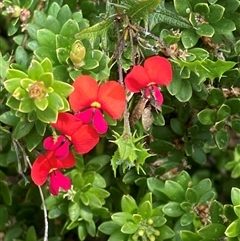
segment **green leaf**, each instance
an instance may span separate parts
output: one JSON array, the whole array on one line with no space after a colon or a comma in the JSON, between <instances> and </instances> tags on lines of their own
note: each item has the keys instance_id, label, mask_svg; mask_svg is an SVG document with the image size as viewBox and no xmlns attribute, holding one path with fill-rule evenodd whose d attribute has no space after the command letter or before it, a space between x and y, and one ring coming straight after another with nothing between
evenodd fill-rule
<instances>
[{"instance_id":1,"label":"green leaf","mask_svg":"<svg viewBox=\"0 0 240 241\"><path fill-rule=\"evenodd\" d=\"M231 238L234 237L238 237L236 236L240 235L240 219L238 219L236 220L229 225L226 230L225 233L226 236Z\"/></svg>"},{"instance_id":2,"label":"green leaf","mask_svg":"<svg viewBox=\"0 0 240 241\"><path fill-rule=\"evenodd\" d=\"M0 51L0 71L1 69L0 73L0 77L4 80L6 78L6 74L8 70L9 66L9 62L4 60L3 56L2 58L2 54Z\"/></svg>"},{"instance_id":3,"label":"green leaf","mask_svg":"<svg viewBox=\"0 0 240 241\"><path fill-rule=\"evenodd\" d=\"M122 198L121 203L121 207L123 212L131 213L135 213L137 211L138 207L135 200L130 196L128 195L124 195Z\"/></svg>"},{"instance_id":4,"label":"green leaf","mask_svg":"<svg viewBox=\"0 0 240 241\"><path fill-rule=\"evenodd\" d=\"M37 31L37 39L40 45L43 46L54 49L56 48L56 35L51 31L47 29L41 29Z\"/></svg>"},{"instance_id":5,"label":"green leaf","mask_svg":"<svg viewBox=\"0 0 240 241\"><path fill-rule=\"evenodd\" d=\"M4 236L4 241L11 241L15 240L20 237L21 233L23 232L22 228L18 227L19 226L15 226L7 230Z\"/></svg>"},{"instance_id":6,"label":"green leaf","mask_svg":"<svg viewBox=\"0 0 240 241\"><path fill-rule=\"evenodd\" d=\"M70 202L69 204L68 211L69 217L71 221L76 221L80 215L81 214L81 210L79 204L77 203Z\"/></svg>"},{"instance_id":7,"label":"green leaf","mask_svg":"<svg viewBox=\"0 0 240 241\"><path fill-rule=\"evenodd\" d=\"M216 23L212 23L211 25L214 29L217 34L226 34L230 33L235 30L236 30L236 27L234 22L228 19L224 18L221 19L217 22Z\"/></svg>"},{"instance_id":8,"label":"green leaf","mask_svg":"<svg viewBox=\"0 0 240 241\"><path fill-rule=\"evenodd\" d=\"M204 17L207 22L214 23L218 22L223 16L225 9L224 7L218 4L212 4L209 6L210 12L208 14L204 16Z\"/></svg>"},{"instance_id":9,"label":"green leaf","mask_svg":"<svg viewBox=\"0 0 240 241\"><path fill-rule=\"evenodd\" d=\"M2 180L0 180L0 190L1 190L0 194L1 194L5 204L11 206L12 204L12 196L9 189L7 182L6 182Z\"/></svg>"},{"instance_id":10,"label":"green leaf","mask_svg":"<svg viewBox=\"0 0 240 241\"><path fill-rule=\"evenodd\" d=\"M219 223L223 224L224 223L223 218L223 205L217 201L215 199L211 204L210 208L210 212L211 220L213 223Z\"/></svg>"},{"instance_id":11,"label":"green leaf","mask_svg":"<svg viewBox=\"0 0 240 241\"><path fill-rule=\"evenodd\" d=\"M0 218L1 216L0 221L0 230L3 231L7 228L7 225L6 225L9 219L9 217L7 209L4 205L0 205Z\"/></svg>"},{"instance_id":12,"label":"green leaf","mask_svg":"<svg viewBox=\"0 0 240 241\"><path fill-rule=\"evenodd\" d=\"M49 108L47 108L43 111L42 111L38 109L36 109L37 118L41 121L45 123L55 123L57 120L58 113L57 110L53 109L48 107Z\"/></svg>"},{"instance_id":13,"label":"green leaf","mask_svg":"<svg viewBox=\"0 0 240 241\"><path fill-rule=\"evenodd\" d=\"M99 62L97 60L90 58L92 59L88 59L84 60L84 65L81 67L86 70L90 70L95 68L99 66Z\"/></svg>"},{"instance_id":14,"label":"green leaf","mask_svg":"<svg viewBox=\"0 0 240 241\"><path fill-rule=\"evenodd\" d=\"M216 132L215 131L214 136L215 140L217 145L219 149L225 149L227 146L229 142L229 133L227 131L223 130L220 130Z\"/></svg>"},{"instance_id":15,"label":"green leaf","mask_svg":"<svg viewBox=\"0 0 240 241\"><path fill-rule=\"evenodd\" d=\"M204 24L197 25L196 33L200 36L204 36L211 37L213 36L215 32L214 28L210 25L206 23L202 23Z\"/></svg>"},{"instance_id":16,"label":"green leaf","mask_svg":"<svg viewBox=\"0 0 240 241\"><path fill-rule=\"evenodd\" d=\"M186 49L191 48L197 44L199 37L199 36L195 31L194 29L183 29L181 36L181 40L183 44Z\"/></svg>"},{"instance_id":17,"label":"green leaf","mask_svg":"<svg viewBox=\"0 0 240 241\"><path fill-rule=\"evenodd\" d=\"M15 114L11 111L7 111L5 112L1 115L0 116L0 121L5 124L11 126L16 126L19 121L19 117L15 116Z\"/></svg>"},{"instance_id":18,"label":"green leaf","mask_svg":"<svg viewBox=\"0 0 240 241\"><path fill-rule=\"evenodd\" d=\"M168 24L171 26L174 26L180 28L191 28L192 26L187 19L186 19L179 15L174 12L171 11L166 8L165 9L164 2L160 3L157 8L154 12L154 13L149 15L149 29L152 30L155 25L161 22Z\"/></svg>"},{"instance_id":19,"label":"green leaf","mask_svg":"<svg viewBox=\"0 0 240 241\"><path fill-rule=\"evenodd\" d=\"M60 34L64 36L69 38L73 38L75 34L77 34L79 30L79 28L78 23L74 20L70 19L66 22L65 22L61 29Z\"/></svg>"},{"instance_id":20,"label":"green leaf","mask_svg":"<svg viewBox=\"0 0 240 241\"><path fill-rule=\"evenodd\" d=\"M62 27L69 19L73 18L72 17L72 13L71 10L67 4L63 6L62 6L57 15L57 19L58 19Z\"/></svg>"},{"instance_id":21,"label":"green leaf","mask_svg":"<svg viewBox=\"0 0 240 241\"><path fill-rule=\"evenodd\" d=\"M173 131L177 134L181 136L183 136L186 130L185 129L185 125L184 127L183 123L181 123L179 119L175 118L172 118L170 121L170 125Z\"/></svg>"},{"instance_id":22,"label":"green leaf","mask_svg":"<svg viewBox=\"0 0 240 241\"><path fill-rule=\"evenodd\" d=\"M192 188L188 188L186 191L185 195L186 201L192 203L192 204L197 203L198 199L198 195L196 191L197 190L195 190Z\"/></svg>"},{"instance_id":23,"label":"green leaf","mask_svg":"<svg viewBox=\"0 0 240 241\"><path fill-rule=\"evenodd\" d=\"M142 19L150 13L160 4L161 0L139 0L141 1L136 1L127 9L126 10L126 14L130 17L136 20L138 20Z\"/></svg>"},{"instance_id":24,"label":"green leaf","mask_svg":"<svg viewBox=\"0 0 240 241\"><path fill-rule=\"evenodd\" d=\"M215 124L217 117L216 111L212 109L205 109L201 111L197 114L197 115L200 122L204 125L211 125Z\"/></svg>"},{"instance_id":25,"label":"green leaf","mask_svg":"<svg viewBox=\"0 0 240 241\"><path fill-rule=\"evenodd\" d=\"M56 93L60 95L61 96L67 97L74 89L70 84L60 81L55 80L52 85L52 87Z\"/></svg>"},{"instance_id":26,"label":"green leaf","mask_svg":"<svg viewBox=\"0 0 240 241\"><path fill-rule=\"evenodd\" d=\"M165 193L172 201L181 202L185 200L185 191L182 186L178 183L174 181L168 180L165 183L165 187L164 191Z\"/></svg>"},{"instance_id":27,"label":"green leaf","mask_svg":"<svg viewBox=\"0 0 240 241\"><path fill-rule=\"evenodd\" d=\"M199 183L194 186L193 185L194 190L198 193L199 196L201 196L211 190L212 186L211 180L208 178L201 180Z\"/></svg>"},{"instance_id":28,"label":"green leaf","mask_svg":"<svg viewBox=\"0 0 240 241\"><path fill-rule=\"evenodd\" d=\"M114 222L120 226L122 226L127 222L132 220L132 214L124 212L118 212L114 213L111 217Z\"/></svg>"},{"instance_id":29,"label":"green leaf","mask_svg":"<svg viewBox=\"0 0 240 241\"><path fill-rule=\"evenodd\" d=\"M224 236L224 232L226 229L226 227L224 225L215 223L212 223L210 224L205 227L204 227L197 231L197 232L202 238L207 239L218 239Z\"/></svg>"},{"instance_id":30,"label":"green leaf","mask_svg":"<svg viewBox=\"0 0 240 241\"><path fill-rule=\"evenodd\" d=\"M61 25L59 21L54 17L50 15L49 15L46 20L45 26L52 32L56 34L59 33L60 29L61 29Z\"/></svg>"},{"instance_id":31,"label":"green leaf","mask_svg":"<svg viewBox=\"0 0 240 241\"><path fill-rule=\"evenodd\" d=\"M221 90L217 88L212 88L209 93L207 99L208 104L213 107L217 107L221 105L225 100L225 98L223 94L222 90Z\"/></svg>"},{"instance_id":32,"label":"green leaf","mask_svg":"<svg viewBox=\"0 0 240 241\"><path fill-rule=\"evenodd\" d=\"M237 132L239 135L240 133L240 118L234 118L231 122L231 126L233 130ZM1 121L1 117L0 119Z\"/></svg>"},{"instance_id":33,"label":"green leaf","mask_svg":"<svg viewBox=\"0 0 240 241\"><path fill-rule=\"evenodd\" d=\"M139 205L139 209L138 212L142 217L144 219L149 219L152 215L152 204L148 201L146 201L144 202Z\"/></svg>"},{"instance_id":34,"label":"green leaf","mask_svg":"<svg viewBox=\"0 0 240 241\"><path fill-rule=\"evenodd\" d=\"M185 102L189 101L192 96L192 87L190 83L190 81L186 80L180 80L182 81L180 90L179 90L175 96L180 102Z\"/></svg>"},{"instance_id":35,"label":"green leaf","mask_svg":"<svg viewBox=\"0 0 240 241\"><path fill-rule=\"evenodd\" d=\"M169 227L166 225L163 226L158 229L160 233L160 236L162 240L168 239L172 240L170 239L175 236L175 232Z\"/></svg>"},{"instance_id":36,"label":"green leaf","mask_svg":"<svg viewBox=\"0 0 240 241\"><path fill-rule=\"evenodd\" d=\"M180 76L177 71L178 71L177 69L175 72L174 70L173 78L169 85L167 87L168 92L172 95L176 95L179 91L181 88L181 86L183 83L180 78ZM174 73L177 72L177 74Z\"/></svg>"},{"instance_id":37,"label":"green leaf","mask_svg":"<svg viewBox=\"0 0 240 241\"><path fill-rule=\"evenodd\" d=\"M176 202L171 202L167 203L165 206L164 204L163 211L167 216L172 217L177 217L181 216L184 212L180 206L180 203Z\"/></svg>"},{"instance_id":38,"label":"green leaf","mask_svg":"<svg viewBox=\"0 0 240 241\"><path fill-rule=\"evenodd\" d=\"M185 215L184 213L180 219L180 222L182 226L186 226L190 225L193 221L194 219L194 215L195 217L194 213L185 213Z\"/></svg>"},{"instance_id":39,"label":"green leaf","mask_svg":"<svg viewBox=\"0 0 240 241\"><path fill-rule=\"evenodd\" d=\"M119 225L112 221L105 221L107 222L103 222L98 228L101 232L106 234L109 235L113 234L114 233L118 230L119 230Z\"/></svg>"},{"instance_id":40,"label":"green leaf","mask_svg":"<svg viewBox=\"0 0 240 241\"><path fill-rule=\"evenodd\" d=\"M233 98L226 100L225 103L227 105L231 108L231 115L235 115L235 114L239 113L240 109L240 99L238 98Z\"/></svg>"},{"instance_id":41,"label":"green leaf","mask_svg":"<svg viewBox=\"0 0 240 241\"><path fill-rule=\"evenodd\" d=\"M48 10L48 15L51 15L57 18L58 13L61 8L60 7L56 2L53 2L50 6Z\"/></svg>"},{"instance_id":42,"label":"green leaf","mask_svg":"<svg viewBox=\"0 0 240 241\"><path fill-rule=\"evenodd\" d=\"M138 230L139 226L139 224L136 224L132 222L127 222L122 226L121 231L122 233L129 234L133 234Z\"/></svg>"},{"instance_id":43,"label":"green leaf","mask_svg":"<svg viewBox=\"0 0 240 241\"><path fill-rule=\"evenodd\" d=\"M26 144L28 151L32 152L31 151L35 148L36 148L38 144L42 141L43 137L36 132L35 129L31 129L33 130L26 136L26 142L27 146Z\"/></svg>"},{"instance_id":44,"label":"green leaf","mask_svg":"<svg viewBox=\"0 0 240 241\"><path fill-rule=\"evenodd\" d=\"M181 230L180 232L180 236L182 240L183 241L191 241L195 240L193 241L199 241L203 239L197 234L197 233L186 230Z\"/></svg>"},{"instance_id":45,"label":"green leaf","mask_svg":"<svg viewBox=\"0 0 240 241\"><path fill-rule=\"evenodd\" d=\"M81 241L85 240L87 236L88 232L87 234L86 226L84 222L81 222L78 227L78 236Z\"/></svg>"},{"instance_id":46,"label":"green leaf","mask_svg":"<svg viewBox=\"0 0 240 241\"><path fill-rule=\"evenodd\" d=\"M33 80L34 81L39 80L39 78L44 72L44 71L41 65L38 61L34 60L33 59L28 69L28 78Z\"/></svg>"},{"instance_id":47,"label":"green leaf","mask_svg":"<svg viewBox=\"0 0 240 241\"><path fill-rule=\"evenodd\" d=\"M4 81L4 86L9 93L13 93L20 85L20 83L21 79L19 78L11 78L11 79Z\"/></svg>"},{"instance_id":48,"label":"green leaf","mask_svg":"<svg viewBox=\"0 0 240 241\"><path fill-rule=\"evenodd\" d=\"M35 98L34 102L37 108L42 111L46 110L46 109L48 106L48 99L46 98L41 99L43 100L36 100Z\"/></svg>"},{"instance_id":49,"label":"green leaf","mask_svg":"<svg viewBox=\"0 0 240 241\"><path fill-rule=\"evenodd\" d=\"M53 69L51 60L47 58L44 58L41 63L41 65L45 73L50 72L50 75ZM53 84L52 83L51 80L49 83L48 81L48 85L46 82L46 85L47 87ZM50 79L49 76L48 78Z\"/></svg>"},{"instance_id":50,"label":"green leaf","mask_svg":"<svg viewBox=\"0 0 240 241\"><path fill-rule=\"evenodd\" d=\"M34 53L37 57L38 59L43 60L46 58L47 58L51 61L54 66L58 63L59 63L56 55L56 51L55 48L51 48L43 46L41 46L37 48L34 52Z\"/></svg>"},{"instance_id":51,"label":"green leaf","mask_svg":"<svg viewBox=\"0 0 240 241\"><path fill-rule=\"evenodd\" d=\"M231 190L231 200L234 206L240 205L240 189L235 187L234 186Z\"/></svg>"},{"instance_id":52,"label":"green leaf","mask_svg":"<svg viewBox=\"0 0 240 241\"><path fill-rule=\"evenodd\" d=\"M18 46L15 52L15 61L19 64L23 66L25 68L27 68L29 58L28 55L27 51L21 46Z\"/></svg>"},{"instance_id":53,"label":"green leaf","mask_svg":"<svg viewBox=\"0 0 240 241\"><path fill-rule=\"evenodd\" d=\"M192 7L188 0L174 0L174 7L177 13L182 16L184 17L188 17L189 14L187 10L188 8L191 12L192 8Z\"/></svg>"},{"instance_id":54,"label":"green leaf","mask_svg":"<svg viewBox=\"0 0 240 241\"><path fill-rule=\"evenodd\" d=\"M34 125L34 122L23 121L19 121L15 128L14 127L13 133L13 137L16 141L17 140L27 135L32 129Z\"/></svg>"},{"instance_id":55,"label":"green leaf","mask_svg":"<svg viewBox=\"0 0 240 241\"><path fill-rule=\"evenodd\" d=\"M86 205L81 205L80 208L80 215L85 221L89 222L93 219L93 215L90 207L84 206Z\"/></svg>"},{"instance_id":56,"label":"green leaf","mask_svg":"<svg viewBox=\"0 0 240 241\"><path fill-rule=\"evenodd\" d=\"M47 72L43 73L40 77L39 75L39 81L43 81L45 86L48 88L49 86L50 88L52 84L54 79L53 74L49 72Z\"/></svg>"},{"instance_id":57,"label":"green leaf","mask_svg":"<svg viewBox=\"0 0 240 241\"><path fill-rule=\"evenodd\" d=\"M217 120L220 121L227 119L230 115L231 113L231 108L227 105L224 104L218 109L217 114Z\"/></svg>"},{"instance_id":58,"label":"green leaf","mask_svg":"<svg viewBox=\"0 0 240 241\"><path fill-rule=\"evenodd\" d=\"M96 39L97 37L101 36L105 36L110 28L111 28L114 22L113 17L109 17L108 19L104 20L103 21L85 29L84 29L77 34L76 33L75 38L80 40L83 39L88 39L92 44Z\"/></svg>"},{"instance_id":59,"label":"green leaf","mask_svg":"<svg viewBox=\"0 0 240 241\"><path fill-rule=\"evenodd\" d=\"M26 237L26 241L37 241L37 237L35 229L33 226L30 226L27 231Z\"/></svg>"},{"instance_id":60,"label":"green leaf","mask_svg":"<svg viewBox=\"0 0 240 241\"><path fill-rule=\"evenodd\" d=\"M53 92L54 93L50 93L47 99L48 99L48 106L53 109L62 110L64 109L64 104L63 100L57 93Z\"/></svg>"}]
</instances>

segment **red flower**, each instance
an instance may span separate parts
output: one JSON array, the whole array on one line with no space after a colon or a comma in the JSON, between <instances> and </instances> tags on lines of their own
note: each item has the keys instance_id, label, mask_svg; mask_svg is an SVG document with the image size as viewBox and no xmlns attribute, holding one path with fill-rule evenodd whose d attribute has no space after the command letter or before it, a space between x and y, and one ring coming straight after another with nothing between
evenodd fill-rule
<instances>
[{"instance_id":1,"label":"red flower","mask_svg":"<svg viewBox=\"0 0 240 241\"><path fill-rule=\"evenodd\" d=\"M45 149L50 150L55 150L55 156L61 160L66 158L69 154L69 147L71 143L74 145L75 151L79 154L83 154L88 152L98 143L99 139L99 135L93 127L83 123L80 119L71 114L67 113L59 113L57 123L51 123L52 126L64 134L59 136L48 137L44 140L43 145Z\"/></svg>"},{"instance_id":2,"label":"red flower","mask_svg":"<svg viewBox=\"0 0 240 241\"><path fill-rule=\"evenodd\" d=\"M66 192L71 186L71 180L67 177L62 174L59 170L60 169L73 167L75 164L75 159L72 153L69 153L65 160L59 160L55 155L54 151L48 151L43 155L39 155L33 164L31 171L31 175L32 179L35 184L40 186L44 184L49 176L49 184L50 192L54 195L58 195L59 191L59 187L65 190Z\"/></svg>"},{"instance_id":3,"label":"red flower","mask_svg":"<svg viewBox=\"0 0 240 241\"><path fill-rule=\"evenodd\" d=\"M116 119L120 118L123 112L126 102L126 98L124 89L118 82L114 81L109 81L99 86L97 82L91 77L86 75L81 75L83 76L78 77L73 84L74 90L69 96L69 102L72 109L76 112L79 112L75 115L85 123L92 123L98 133L102 134L107 131L108 127L106 120L104 119L102 111L105 111L111 118Z\"/></svg>"},{"instance_id":4,"label":"red flower","mask_svg":"<svg viewBox=\"0 0 240 241\"><path fill-rule=\"evenodd\" d=\"M162 94L157 86L159 85L168 86L172 79L172 70L170 62L166 58L158 56L154 56L145 60L144 66L137 65L133 67L129 74L125 77L125 82L126 88L132 92L137 93L143 90L144 92L144 97L147 99L151 99L151 94L159 106L163 104L163 98Z\"/></svg>"}]
</instances>

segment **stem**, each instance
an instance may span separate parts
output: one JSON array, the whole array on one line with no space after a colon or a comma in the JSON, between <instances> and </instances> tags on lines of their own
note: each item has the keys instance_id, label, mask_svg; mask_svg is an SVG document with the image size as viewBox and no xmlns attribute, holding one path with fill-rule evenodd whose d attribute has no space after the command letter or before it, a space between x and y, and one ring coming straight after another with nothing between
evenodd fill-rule
<instances>
[{"instance_id":1,"label":"stem","mask_svg":"<svg viewBox=\"0 0 240 241\"><path fill-rule=\"evenodd\" d=\"M39 191L43 207L44 217L44 221L45 225L44 230L44 237L43 241L48 241L48 225L47 210L45 202L44 197L42 190L40 186L38 186ZM25 157L28 164L31 169L32 167L31 163L27 155Z\"/></svg>"}]
</instances>

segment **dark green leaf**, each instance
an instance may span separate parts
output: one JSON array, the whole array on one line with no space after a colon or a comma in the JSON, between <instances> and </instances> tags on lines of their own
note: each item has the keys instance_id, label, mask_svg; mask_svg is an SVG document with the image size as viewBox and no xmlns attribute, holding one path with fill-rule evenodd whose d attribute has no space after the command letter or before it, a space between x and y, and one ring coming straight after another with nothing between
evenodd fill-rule
<instances>
[{"instance_id":1,"label":"dark green leaf","mask_svg":"<svg viewBox=\"0 0 240 241\"><path fill-rule=\"evenodd\" d=\"M221 224L212 223L208 225L207 226L202 228L199 231L198 229L198 233L202 238L207 239L218 239L224 236L224 232L226 229L226 227L225 226Z\"/></svg>"}]
</instances>

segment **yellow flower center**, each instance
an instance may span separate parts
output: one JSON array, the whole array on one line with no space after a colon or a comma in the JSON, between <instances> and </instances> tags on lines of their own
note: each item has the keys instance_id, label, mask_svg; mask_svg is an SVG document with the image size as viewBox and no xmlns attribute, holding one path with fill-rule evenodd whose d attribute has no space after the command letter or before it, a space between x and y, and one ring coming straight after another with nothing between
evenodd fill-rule
<instances>
[{"instance_id":1,"label":"yellow flower center","mask_svg":"<svg viewBox=\"0 0 240 241\"><path fill-rule=\"evenodd\" d=\"M99 102L95 101L91 104L91 107L100 108L101 108L101 104Z\"/></svg>"},{"instance_id":2,"label":"yellow flower center","mask_svg":"<svg viewBox=\"0 0 240 241\"><path fill-rule=\"evenodd\" d=\"M150 82L147 86L155 85L157 83L153 82Z\"/></svg>"},{"instance_id":3,"label":"yellow flower center","mask_svg":"<svg viewBox=\"0 0 240 241\"><path fill-rule=\"evenodd\" d=\"M47 93L46 88L43 82L41 81L37 82L37 80L35 83L31 84L28 88L28 90L30 98L38 100L43 100L41 99L45 98Z\"/></svg>"},{"instance_id":4,"label":"yellow flower center","mask_svg":"<svg viewBox=\"0 0 240 241\"><path fill-rule=\"evenodd\" d=\"M51 173L56 170L57 170L57 168L53 168L51 169L50 169L49 173Z\"/></svg>"}]
</instances>

